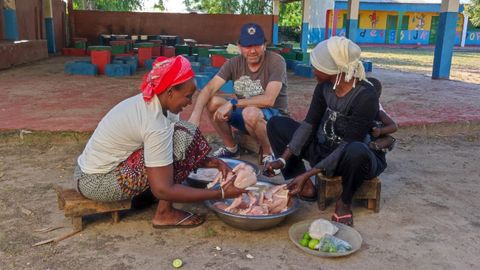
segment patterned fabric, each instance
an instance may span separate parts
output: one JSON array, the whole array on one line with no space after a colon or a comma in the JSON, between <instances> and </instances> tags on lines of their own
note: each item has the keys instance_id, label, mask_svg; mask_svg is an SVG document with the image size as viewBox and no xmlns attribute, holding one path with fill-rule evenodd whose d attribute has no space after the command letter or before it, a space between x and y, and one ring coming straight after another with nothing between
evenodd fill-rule
<instances>
[{"instance_id":1,"label":"patterned fabric","mask_svg":"<svg viewBox=\"0 0 480 270\"><path fill-rule=\"evenodd\" d=\"M144 149L140 148L131 154L126 160L122 162L116 167L115 171L117 175L117 182L121 189L123 193L127 194L130 198L141 193L147 189L149 185L147 177L146 170L144 163Z\"/></svg>"},{"instance_id":2,"label":"patterned fabric","mask_svg":"<svg viewBox=\"0 0 480 270\"><path fill-rule=\"evenodd\" d=\"M191 172L199 167L199 163L206 158L211 149L207 141L196 126L188 122L180 121L175 124L174 141L173 145L174 151L174 179L175 183L180 183L184 181Z\"/></svg>"},{"instance_id":3,"label":"patterned fabric","mask_svg":"<svg viewBox=\"0 0 480 270\"><path fill-rule=\"evenodd\" d=\"M157 58L152 65L152 70L144 77L141 88L145 101L149 102L155 94L160 94L171 87L185 82L194 77L194 73L188 60L182 56L177 56L172 58L160 57Z\"/></svg>"},{"instance_id":4,"label":"patterned fabric","mask_svg":"<svg viewBox=\"0 0 480 270\"><path fill-rule=\"evenodd\" d=\"M87 174L82 172L79 166L76 166L73 177L77 191L85 197L91 199L91 200L107 202L118 201L124 200L130 198L128 195L123 192L117 182L118 175L113 169L110 173L102 174Z\"/></svg>"}]
</instances>

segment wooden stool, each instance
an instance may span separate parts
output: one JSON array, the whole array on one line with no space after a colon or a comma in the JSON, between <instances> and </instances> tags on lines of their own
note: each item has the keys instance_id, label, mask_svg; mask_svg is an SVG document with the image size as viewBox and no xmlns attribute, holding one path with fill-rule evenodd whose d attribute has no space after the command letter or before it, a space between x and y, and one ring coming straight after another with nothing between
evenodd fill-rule
<instances>
[{"instance_id":1,"label":"wooden stool","mask_svg":"<svg viewBox=\"0 0 480 270\"><path fill-rule=\"evenodd\" d=\"M127 200L115 202L98 202L85 198L74 189L64 189L60 187L54 187L57 194L58 202L58 206L60 210L64 210L65 217L71 217L74 231L81 231L83 228L82 217L88 215L100 213L111 213L112 219L114 223L119 222L119 210L127 210L131 208L131 201Z\"/></svg>"},{"instance_id":2,"label":"wooden stool","mask_svg":"<svg viewBox=\"0 0 480 270\"><path fill-rule=\"evenodd\" d=\"M326 200L329 198L338 198L342 191L342 181L341 176L333 177L332 178L324 176L323 174L316 174L316 181L318 196L318 206L320 210L326 210ZM368 209L372 209L378 213L380 208L381 184L381 180L377 177L369 180L364 181L360 187L355 193L353 197L355 199L368 199Z\"/></svg>"},{"instance_id":3,"label":"wooden stool","mask_svg":"<svg viewBox=\"0 0 480 270\"><path fill-rule=\"evenodd\" d=\"M263 152L263 150L260 144L252 137L243 131L237 130L234 134L234 136L240 147L241 147L255 153L258 153L259 159L259 164L262 164Z\"/></svg>"}]
</instances>

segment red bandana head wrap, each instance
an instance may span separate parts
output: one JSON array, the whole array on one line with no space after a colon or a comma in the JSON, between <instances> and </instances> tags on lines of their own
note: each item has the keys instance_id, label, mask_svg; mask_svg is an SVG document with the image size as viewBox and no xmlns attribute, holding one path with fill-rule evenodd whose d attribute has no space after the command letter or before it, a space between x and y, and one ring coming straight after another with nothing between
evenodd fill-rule
<instances>
[{"instance_id":1,"label":"red bandana head wrap","mask_svg":"<svg viewBox=\"0 0 480 270\"><path fill-rule=\"evenodd\" d=\"M155 94L160 94L172 86L178 85L187 81L194 77L194 73L188 60L182 56L178 56L170 58L159 57L153 62L151 71L145 76L141 85L141 89L145 101L150 101Z\"/></svg>"}]
</instances>

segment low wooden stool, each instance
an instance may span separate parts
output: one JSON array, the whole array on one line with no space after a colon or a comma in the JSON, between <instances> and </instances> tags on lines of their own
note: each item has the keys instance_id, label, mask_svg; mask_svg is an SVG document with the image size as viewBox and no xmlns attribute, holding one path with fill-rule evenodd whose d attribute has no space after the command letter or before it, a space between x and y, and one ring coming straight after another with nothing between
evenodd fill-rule
<instances>
[{"instance_id":1,"label":"low wooden stool","mask_svg":"<svg viewBox=\"0 0 480 270\"><path fill-rule=\"evenodd\" d=\"M252 137L243 131L237 130L234 135L234 136L240 147L241 147L255 153L258 153L259 159L259 164L262 164L263 152L263 150L260 144Z\"/></svg>"},{"instance_id":2,"label":"low wooden stool","mask_svg":"<svg viewBox=\"0 0 480 270\"><path fill-rule=\"evenodd\" d=\"M57 194L58 202L58 206L60 210L64 210L65 217L71 217L74 231L81 231L83 228L82 217L88 215L102 213L111 213L112 219L114 223L118 223L120 218L119 213L120 210L127 210L131 208L131 200L127 200L115 202L99 202L88 199L81 195L74 189L64 189L60 187L54 187Z\"/></svg>"},{"instance_id":3,"label":"low wooden stool","mask_svg":"<svg viewBox=\"0 0 480 270\"><path fill-rule=\"evenodd\" d=\"M318 196L318 207L321 211L326 209L326 200L329 198L338 198L342 191L342 181L341 176L333 177L327 177L322 174L316 174L316 181ZM373 209L373 211L378 213L380 208L381 188L381 180L377 177L369 180L364 181L360 187L355 193L353 197L355 199L368 199L367 209Z\"/></svg>"}]
</instances>

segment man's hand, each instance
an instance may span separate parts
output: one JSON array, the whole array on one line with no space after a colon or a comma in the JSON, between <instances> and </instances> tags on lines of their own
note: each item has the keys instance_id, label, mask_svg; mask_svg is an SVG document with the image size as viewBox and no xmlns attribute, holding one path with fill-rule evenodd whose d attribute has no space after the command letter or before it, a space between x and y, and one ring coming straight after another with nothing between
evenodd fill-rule
<instances>
[{"instance_id":1,"label":"man's hand","mask_svg":"<svg viewBox=\"0 0 480 270\"><path fill-rule=\"evenodd\" d=\"M217 120L227 122L229 119L231 112L232 108L232 104L230 102L226 102L226 103L219 107L213 116L214 120Z\"/></svg>"},{"instance_id":2,"label":"man's hand","mask_svg":"<svg viewBox=\"0 0 480 270\"><path fill-rule=\"evenodd\" d=\"M263 171L263 175L268 176L266 177L271 177L275 176L274 169L282 169L285 167L283 162L281 160L278 159L268 162L265 163Z\"/></svg>"},{"instance_id":3,"label":"man's hand","mask_svg":"<svg viewBox=\"0 0 480 270\"><path fill-rule=\"evenodd\" d=\"M300 175L295 178L291 182L287 184L287 188L289 189L289 195L292 196L299 194L302 191L307 180L309 180L309 179L308 175L304 174Z\"/></svg>"},{"instance_id":4,"label":"man's hand","mask_svg":"<svg viewBox=\"0 0 480 270\"><path fill-rule=\"evenodd\" d=\"M223 188L224 192L224 197L227 198L236 198L242 195L242 193L248 192L246 191L248 190L236 188L234 185L234 178L226 184L225 185Z\"/></svg>"}]
</instances>

